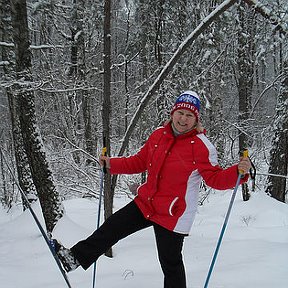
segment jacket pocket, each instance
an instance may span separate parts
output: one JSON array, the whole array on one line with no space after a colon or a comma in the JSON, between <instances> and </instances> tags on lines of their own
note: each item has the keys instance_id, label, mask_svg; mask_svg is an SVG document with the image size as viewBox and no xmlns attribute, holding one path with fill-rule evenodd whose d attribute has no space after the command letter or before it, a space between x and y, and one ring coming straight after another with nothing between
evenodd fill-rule
<instances>
[{"instance_id":1,"label":"jacket pocket","mask_svg":"<svg viewBox=\"0 0 288 288\"><path fill-rule=\"evenodd\" d=\"M175 215L174 211L175 213L175 207L176 207L175 205L179 198L180 197L175 197L172 201L170 205L168 210L169 214L169 215L173 216Z\"/></svg>"},{"instance_id":2,"label":"jacket pocket","mask_svg":"<svg viewBox=\"0 0 288 288\"><path fill-rule=\"evenodd\" d=\"M154 209L157 214L165 216L179 217L183 212L183 207L181 206L185 205L179 196L171 197L164 196L158 197L157 196L153 198L152 204Z\"/></svg>"}]
</instances>

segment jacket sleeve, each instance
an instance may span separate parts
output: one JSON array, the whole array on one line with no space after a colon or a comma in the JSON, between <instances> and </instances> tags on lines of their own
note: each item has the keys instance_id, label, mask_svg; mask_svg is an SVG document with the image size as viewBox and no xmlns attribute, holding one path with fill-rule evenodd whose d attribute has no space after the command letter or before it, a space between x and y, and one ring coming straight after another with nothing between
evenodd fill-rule
<instances>
[{"instance_id":1,"label":"jacket sleeve","mask_svg":"<svg viewBox=\"0 0 288 288\"><path fill-rule=\"evenodd\" d=\"M238 165L234 165L224 169L218 165L217 152L214 146L210 142L206 142L205 146L204 144L201 160L198 166L198 170L200 174L203 178L207 185L215 189L220 190L224 190L233 188L236 184L238 176ZM246 174L241 180L241 184L247 181L250 175Z\"/></svg>"},{"instance_id":2,"label":"jacket sleeve","mask_svg":"<svg viewBox=\"0 0 288 288\"><path fill-rule=\"evenodd\" d=\"M147 170L148 147L148 141L147 141L136 154L128 157L114 157L110 158L110 173L113 174L134 174L141 173Z\"/></svg>"},{"instance_id":3,"label":"jacket sleeve","mask_svg":"<svg viewBox=\"0 0 288 288\"><path fill-rule=\"evenodd\" d=\"M215 189L220 190L224 190L233 188L236 184L238 176L238 165L234 165L228 168L224 169L217 165L215 166L205 165L205 167L199 169L199 172L208 186ZM246 174L241 180L240 182L241 184L247 181L250 175Z\"/></svg>"}]
</instances>

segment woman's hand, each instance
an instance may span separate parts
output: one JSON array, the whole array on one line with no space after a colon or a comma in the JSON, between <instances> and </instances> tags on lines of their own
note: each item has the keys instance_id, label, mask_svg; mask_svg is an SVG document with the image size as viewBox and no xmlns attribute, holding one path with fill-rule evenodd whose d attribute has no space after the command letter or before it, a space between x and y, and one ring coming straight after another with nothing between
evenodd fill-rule
<instances>
[{"instance_id":1,"label":"woman's hand","mask_svg":"<svg viewBox=\"0 0 288 288\"><path fill-rule=\"evenodd\" d=\"M244 175L245 174L249 173L249 170L252 166L249 158L247 157L243 157L239 159L241 160L240 161L238 165L238 169L239 173Z\"/></svg>"},{"instance_id":2,"label":"woman's hand","mask_svg":"<svg viewBox=\"0 0 288 288\"><path fill-rule=\"evenodd\" d=\"M110 167L110 158L108 156L100 155L99 160L99 164L100 162L101 167L105 167L104 166L109 169Z\"/></svg>"}]
</instances>

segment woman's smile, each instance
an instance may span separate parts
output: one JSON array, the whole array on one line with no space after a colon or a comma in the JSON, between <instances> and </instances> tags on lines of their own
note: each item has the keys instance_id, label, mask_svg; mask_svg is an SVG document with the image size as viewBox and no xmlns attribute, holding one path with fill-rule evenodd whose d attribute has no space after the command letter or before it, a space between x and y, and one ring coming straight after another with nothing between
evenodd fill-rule
<instances>
[{"instance_id":1,"label":"woman's smile","mask_svg":"<svg viewBox=\"0 0 288 288\"><path fill-rule=\"evenodd\" d=\"M191 130L195 127L197 123L195 115L190 111L185 109L178 109L180 110L176 110L172 115L172 123L175 129L180 133L185 133Z\"/></svg>"}]
</instances>

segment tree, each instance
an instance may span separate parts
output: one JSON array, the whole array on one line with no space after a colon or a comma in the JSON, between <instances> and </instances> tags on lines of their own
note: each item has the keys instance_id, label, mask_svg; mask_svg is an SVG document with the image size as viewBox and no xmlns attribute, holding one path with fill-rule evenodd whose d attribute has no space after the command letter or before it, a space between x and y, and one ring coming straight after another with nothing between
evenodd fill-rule
<instances>
[{"instance_id":1,"label":"tree","mask_svg":"<svg viewBox=\"0 0 288 288\"><path fill-rule=\"evenodd\" d=\"M110 124L111 102L110 98L111 96L111 41L111 0L105 0L104 5L104 63L103 86L103 99L102 112L103 134L103 139L105 139L107 151L107 154L110 155ZM106 220L112 214L113 208L113 192L111 188L111 178L110 173L105 173L104 192L104 214ZM106 254L107 256L112 257L112 250L110 249Z\"/></svg>"},{"instance_id":2,"label":"tree","mask_svg":"<svg viewBox=\"0 0 288 288\"><path fill-rule=\"evenodd\" d=\"M32 179L32 175L27 155L24 147L24 143L21 131L20 114L20 110L19 103L16 98L14 94L8 89L7 93L9 104L9 108L11 119L13 138L14 149L16 164L19 185L22 190L26 196L30 204L37 200L37 193ZM22 197L22 201L24 209L28 208L28 204Z\"/></svg>"},{"instance_id":3,"label":"tree","mask_svg":"<svg viewBox=\"0 0 288 288\"><path fill-rule=\"evenodd\" d=\"M272 148L270 152L270 157L269 174L273 174L285 176L288 176L288 111L288 60L286 59L284 63L283 71L282 76L282 84L280 88L275 118L273 129L275 132L272 142ZM268 178L268 184L266 190L266 192L276 199L280 201L285 202L285 198L287 193L287 179L284 177L280 177L269 175Z\"/></svg>"},{"instance_id":4,"label":"tree","mask_svg":"<svg viewBox=\"0 0 288 288\"><path fill-rule=\"evenodd\" d=\"M249 116L251 108L251 102L253 87L254 73L255 51L255 14L251 9L247 9L247 7L244 2L241 2L238 7L239 28L238 31L237 60L236 81L237 86L239 95L239 115L238 119L242 129L239 134L239 149L242 150L247 147L248 147L251 142L248 138L247 127L248 127L247 122L249 120Z\"/></svg>"},{"instance_id":5,"label":"tree","mask_svg":"<svg viewBox=\"0 0 288 288\"><path fill-rule=\"evenodd\" d=\"M31 47L26 50L32 52L33 78L24 84L34 93L34 107L43 140L49 154L57 188L63 197L79 196L96 197L99 192L99 176L89 159L97 160L92 156L102 144L100 140L106 135L112 155L134 152L136 147L143 144L151 130L169 117L169 110L176 95L183 89L194 89L199 92L203 100L201 115L210 138L223 156L221 164L231 163L238 150L238 131L243 131L238 124L238 106L239 94L235 79L236 60L242 59L244 64L252 68L254 59L254 69L262 78L256 78L252 91L253 121L244 121L245 128L256 140L252 145L259 162L263 163L264 155L269 148L272 132L266 133L265 127L270 123L272 113L276 104L276 91L279 87L279 47L277 39L274 43L271 34L286 30L280 20L285 13L280 0L264 5L255 0L242 0L250 6L243 12L243 25L239 26L236 1L207 0L149 1L140 0L130 1L111 1L110 55L110 62L103 58L103 27L104 16L103 1L61 0L52 1L30 1L28 7ZM1 52L1 80L3 80L3 68L7 60L4 54L12 50L14 45L11 40L2 38L0 42ZM8 137L12 136L10 126L3 123L0 129L4 129L3 140L9 145ZM112 202L117 179L113 175L111 185L111 193L107 198ZM244 90L245 75L238 75L237 82ZM256 59L247 57L255 55L248 48L251 43L255 46ZM0 100L0 110L8 110L8 104ZM7 80L0 82L1 92L7 88ZM256 22L256 33L247 21ZM251 20L250 14L260 13L263 17L256 17ZM276 18L267 7L275 7L272 11L278 11ZM7 28L5 23L0 30L7 32ZM270 23L276 24L272 32ZM116 192L125 188L119 185ZM240 55L247 48L248 54ZM14 96L15 106L19 101ZM205 107L209 101L211 109ZM247 91L250 92L250 82ZM192 31L188 38L184 38Z\"/></svg>"},{"instance_id":6,"label":"tree","mask_svg":"<svg viewBox=\"0 0 288 288\"><path fill-rule=\"evenodd\" d=\"M36 190L32 180L30 167L29 166L28 159L24 147L24 145L20 127L19 112L19 107L17 106L17 102L13 93L9 86L5 89L9 104L9 108L11 119L12 131L15 156L18 180L20 187L25 194L30 203L32 203L37 200ZM8 43L13 43L12 34L12 28L11 17L7 17L11 14L10 1L4 0L2 4L4 9L0 9L4 12L1 16L2 22L3 27L7 27L7 29L4 29L2 35L2 39ZM14 76L13 70L13 66L15 66L13 54L11 52L11 47L7 47L3 49L2 58L6 63L3 68L4 75L7 82L11 81ZM22 197L23 208L26 209L28 204Z\"/></svg>"},{"instance_id":7,"label":"tree","mask_svg":"<svg viewBox=\"0 0 288 288\"><path fill-rule=\"evenodd\" d=\"M249 118L251 107L251 102L253 89L254 79L255 48L255 41L256 19L254 11L242 1L238 7L238 18L239 20L237 54L237 67L235 77L239 95L239 109L238 124L241 129L239 132L239 152L251 146L251 138L249 137L248 126ZM242 185L242 192L243 200L245 201L249 200L249 192L247 182Z\"/></svg>"},{"instance_id":8,"label":"tree","mask_svg":"<svg viewBox=\"0 0 288 288\"><path fill-rule=\"evenodd\" d=\"M160 72L158 76L143 97L133 116L127 129L125 133L123 141L119 151L118 155L123 155L124 152L128 144L129 139L137 122L139 119L144 109L155 92L158 89L165 78L170 72L174 66L180 58L187 50L196 38L220 15L225 11L231 7L237 0L232 0L224 2L220 5L203 20L194 31L192 31L188 37L182 42L176 51Z\"/></svg>"},{"instance_id":9,"label":"tree","mask_svg":"<svg viewBox=\"0 0 288 288\"><path fill-rule=\"evenodd\" d=\"M85 18L84 14L85 8L85 1L79 0L73 0L72 3L70 21L69 25L70 35L68 38L71 46L70 51L70 57L68 73L69 81L70 85L75 88L71 91L67 93L68 99L70 116L68 120L71 128L67 131L70 139L74 143L81 148L83 140L86 141L84 145L88 153L95 155L92 138L91 113L90 94L84 89L77 89L80 87L86 87L85 82L87 73L86 70L85 36L84 25ZM76 163L80 163L80 157L78 152L73 154ZM84 130L84 139L82 136L82 130Z\"/></svg>"},{"instance_id":10,"label":"tree","mask_svg":"<svg viewBox=\"0 0 288 288\"><path fill-rule=\"evenodd\" d=\"M33 88L31 84L33 80L31 70L31 59L29 35L27 16L26 0L11 0L12 21L13 31L13 37L15 48L15 56L16 64L15 68L16 74L16 82L13 86L13 92L18 103L20 124L25 149L32 174L33 182L37 191L46 225L47 231L51 233L58 220L63 215L63 210L59 196L54 184L51 170L47 161L40 133L37 124L35 108L35 102Z\"/></svg>"}]
</instances>

